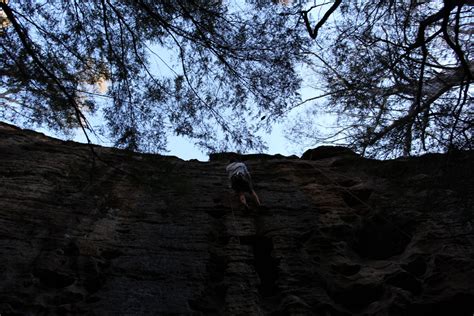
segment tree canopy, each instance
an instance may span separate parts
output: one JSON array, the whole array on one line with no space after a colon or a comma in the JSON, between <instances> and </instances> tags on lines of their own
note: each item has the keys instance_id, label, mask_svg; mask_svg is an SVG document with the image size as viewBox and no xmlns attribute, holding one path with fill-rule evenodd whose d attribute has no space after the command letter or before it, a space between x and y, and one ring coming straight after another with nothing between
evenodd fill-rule
<instances>
[{"instance_id":1,"label":"tree canopy","mask_svg":"<svg viewBox=\"0 0 474 316\"><path fill-rule=\"evenodd\" d=\"M313 29L308 18L308 11L302 12L309 35L316 40L318 49L313 48L307 53L314 57L315 70L322 82L318 86L327 100L317 104L319 109L324 106L328 111L337 114L336 128L330 133L323 134L309 128L311 122L294 127L292 136L298 138L307 136L318 141L334 141L349 145L365 155L387 157L434 151L443 151L451 148L472 149L473 115L472 98L469 88L473 80L472 43L474 10L472 1L373 1L335 1L327 13L338 14L337 18L323 25L316 25ZM306 118L315 119L305 113Z\"/></svg>"},{"instance_id":2,"label":"tree canopy","mask_svg":"<svg viewBox=\"0 0 474 316\"><path fill-rule=\"evenodd\" d=\"M284 6L256 8L248 3L242 7L232 7L220 1L126 1L112 0L90 1L59 1L1 1L0 6L6 23L2 27L0 48L2 69L1 74L3 106L1 114L9 120L43 125L66 132L73 127L80 127L89 132L93 129L87 119L87 114L99 110L105 119L104 131L115 141L117 146L135 150L160 151L166 147L166 136L172 134L188 136L209 151L229 149L245 150L262 148L264 143L254 134L265 125L259 120L264 115L268 120L299 98L300 77L295 70L295 65L304 59L299 52L308 42L303 31L298 29L283 15L273 14L276 9L286 10ZM90 91L93 83L107 84L106 101L97 102L98 91ZM176 65L169 64L165 57L170 54L176 56ZM153 60L161 60L161 72L156 66Z\"/></svg>"},{"instance_id":3,"label":"tree canopy","mask_svg":"<svg viewBox=\"0 0 474 316\"><path fill-rule=\"evenodd\" d=\"M65 0L35 1L0 1L1 16L0 43L0 118L23 124L42 125L64 133L79 127L88 135L95 133L106 135L119 147L152 152L166 149L167 136L174 134L188 137L206 151L239 150L263 150L266 146L257 135L258 131L270 127L276 120L285 120L290 109L307 108L290 131L290 137L296 141L307 139L315 144L330 142L347 145L366 155L385 157L456 148L472 148L472 99L469 88L473 78L472 53L473 1L399 1L393 0L284 2L270 1L134 1L112 0L88 1ZM320 119L310 113L325 111L337 114L336 129L331 133L314 130L311 126ZM301 85L310 78L321 93L301 100ZM103 120L103 124L96 127L89 119L96 112ZM312 72L300 70L305 64Z\"/></svg>"}]
</instances>

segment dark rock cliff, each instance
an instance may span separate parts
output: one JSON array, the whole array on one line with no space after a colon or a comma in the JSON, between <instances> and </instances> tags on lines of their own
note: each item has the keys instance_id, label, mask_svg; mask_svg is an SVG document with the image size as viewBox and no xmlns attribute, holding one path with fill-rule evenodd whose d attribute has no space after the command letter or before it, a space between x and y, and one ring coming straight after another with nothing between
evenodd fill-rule
<instances>
[{"instance_id":1,"label":"dark rock cliff","mask_svg":"<svg viewBox=\"0 0 474 316\"><path fill-rule=\"evenodd\" d=\"M137 154L101 147L93 147L99 158L94 158L88 146L70 142L64 142L2 124L0 128L0 315L52 315L75 314L100 315L271 315L471 315L474 311L473 154L464 152L388 161L367 160L352 154L335 155L319 150L305 156L311 160L253 155L246 159L264 207L247 211L239 207L238 200L228 189L225 168L227 161L215 156L211 162L184 161L171 157Z\"/></svg>"}]
</instances>

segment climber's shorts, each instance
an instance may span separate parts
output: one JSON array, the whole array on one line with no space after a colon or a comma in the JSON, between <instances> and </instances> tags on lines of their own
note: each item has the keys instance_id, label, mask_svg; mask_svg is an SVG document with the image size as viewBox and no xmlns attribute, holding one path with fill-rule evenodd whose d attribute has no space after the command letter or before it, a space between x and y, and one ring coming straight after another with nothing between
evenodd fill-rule
<instances>
[{"instance_id":1,"label":"climber's shorts","mask_svg":"<svg viewBox=\"0 0 474 316\"><path fill-rule=\"evenodd\" d=\"M248 177L241 173L239 173L231 177L231 187L237 192L247 192L251 193L253 189L251 181Z\"/></svg>"}]
</instances>

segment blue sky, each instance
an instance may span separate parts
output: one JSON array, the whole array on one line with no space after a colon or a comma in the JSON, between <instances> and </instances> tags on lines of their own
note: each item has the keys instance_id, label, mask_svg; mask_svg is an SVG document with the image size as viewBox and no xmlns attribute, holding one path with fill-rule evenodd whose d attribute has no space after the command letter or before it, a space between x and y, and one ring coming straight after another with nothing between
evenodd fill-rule
<instances>
[{"instance_id":1,"label":"blue sky","mask_svg":"<svg viewBox=\"0 0 474 316\"><path fill-rule=\"evenodd\" d=\"M284 137L285 124L276 124L273 128L271 133L266 134L262 133L261 135L267 144L268 148L265 152L267 154L281 154L286 156L295 155L301 156L304 149L293 144ZM189 140L183 137L177 136L170 136L168 139L168 148L169 152L164 152L160 154L179 157L184 160L196 159L200 161L208 161L208 155L202 151ZM74 135L70 135L69 137L62 135L58 135L48 129L42 128L35 129L35 130L49 136L66 140L71 140L82 143L87 143L86 139L81 130L77 130ZM89 135L93 142L99 145L107 147L111 147L113 144L98 140L91 135Z\"/></svg>"},{"instance_id":2,"label":"blue sky","mask_svg":"<svg viewBox=\"0 0 474 316\"><path fill-rule=\"evenodd\" d=\"M173 155L185 160L193 159L197 159L201 161L207 161L209 157L190 142L182 137L173 136L169 138L169 148L170 152L166 155ZM272 155L278 153L287 156L294 154L300 156L302 153L291 152L291 145L283 134L283 127L281 124L275 126L270 134L264 134L263 137L268 146L268 150L264 152Z\"/></svg>"}]
</instances>

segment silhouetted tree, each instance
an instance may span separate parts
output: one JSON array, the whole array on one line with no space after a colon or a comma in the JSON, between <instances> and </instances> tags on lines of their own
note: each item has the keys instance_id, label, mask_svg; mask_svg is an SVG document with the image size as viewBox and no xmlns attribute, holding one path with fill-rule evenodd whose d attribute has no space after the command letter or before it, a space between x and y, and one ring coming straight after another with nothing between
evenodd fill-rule
<instances>
[{"instance_id":1,"label":"silhouetted tree","mask_svg":"<svg viewBox=\"0 0 474 316\"><path fill-rule=\"evenodd\" d=\"M52 1L1 1L0 64L2 117L11 121L44 125L64 132L78 126L86 132L92 130L87 115L97 110L104 118L103 131L112 138L117 146L148 151L164 150L167 136L172 133L189 137L207 151L263 149L264 145L256 133L299 105L321 100L310 111L325 109L337 115L336 133L327 135L315 134L310 126L317 120L305 112L289 135L298 141L305 138L346 144L366 155L383 157L456 148L472 148L472 103L469 88L473 78L471 57L473 1L399 1L395 0L310 2L270 1L223 2L219 1L133 1L107 0L93 1ZM307 72L303 76L316 78L317 88L324 92L302 102L298 93L302 80L296 68L307 62L317 71L310 76ZM164 61L167 54L175 54L177 65L169 65ZM161 59L167 69L161 72L153 61Z\"/></svg>"},{"instance_id":2,"label":"silhouetted tree","mask_svg":"<svg viewBox=\"0 0 474 316\"><path fill-rule=\"evenodd\" d=\"M473 1L392 1L334 1L325 12L323 18L316 22L311 22L310 13L319 6L314 6L300 12L309 36L315 40L315 47L306 52L313 57L316 72L322 80L317 87L323 91L320 97L316 96L306 101L317 100L314 106L320 109L323 105L327 111L337 115L335 130L325 134L309 126L316 121L314 116L307 114L316 109L311 108L300 117L290 133L290 139L312 139L316 142L335 142L345 144L369 156L387 157L432 151L440 151L452 148L472 149L473 115L472 99L469 88L473 80L474 65L472 59Z\"/></svg>"},{"instance_id":3,"label":"silhouetted tree","mask_svg":"<svg viewBox=\"0 0 474 316\"><path fill-rule=\"evenodd\" d=\"M265 147L255 133L265 125L259 119L264 115L270 119L297 100L301 80L294 68L305 57L299 53L308 42L303 29L296 28L286 16L277 13L289 9L283 6L271 6L257 7L245 4L231 6L220 1L137 1L103 0L97 1L55 0L49 1L1 1L0 70L2 108L0 117L21 124L45 125L52 129L65 132L78 126L88 135L93 129L87 118L89 113L100 112L104 119L103 131L112 138L117 146L135 150L160 151L166 147L166 136L172 133L192 138L203 148L212 151L233 148L241 151ZM176 65L168 65L165 58L169 54L175 55L177 61ZM163 70L158 69L153 61L160 59Z\"/></svg>"}]
</instances>

